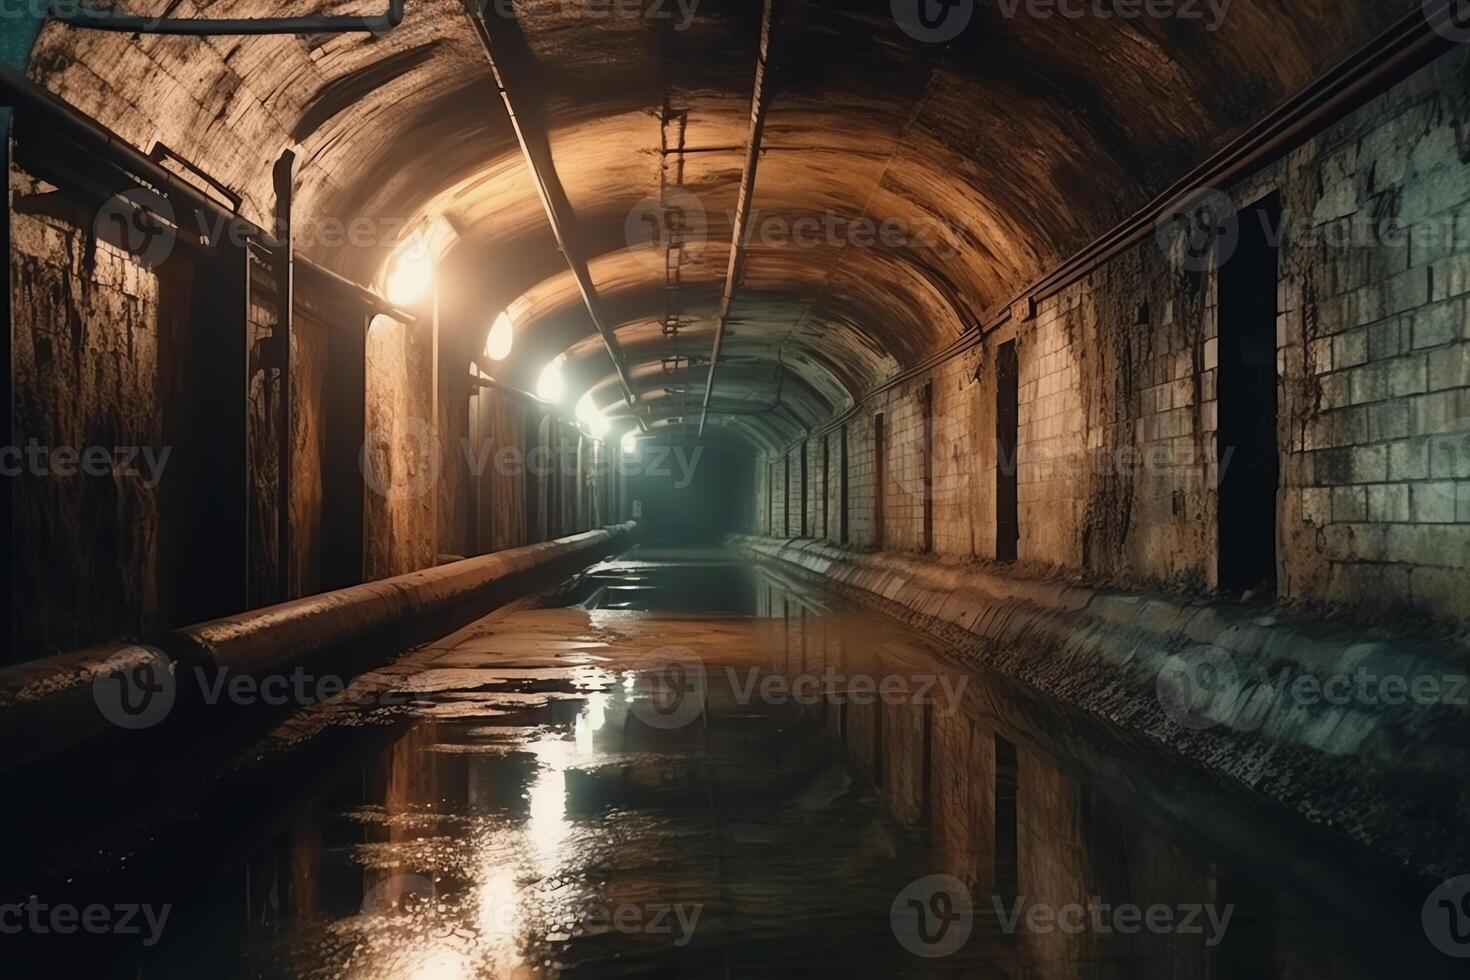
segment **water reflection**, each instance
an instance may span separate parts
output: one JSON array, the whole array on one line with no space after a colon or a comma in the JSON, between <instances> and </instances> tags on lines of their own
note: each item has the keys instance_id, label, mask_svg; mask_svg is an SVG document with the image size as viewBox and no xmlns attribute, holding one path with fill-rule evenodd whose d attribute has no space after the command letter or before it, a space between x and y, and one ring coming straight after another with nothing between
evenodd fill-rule
<instances>
[{"instance_id":1,"label":"water reflection","mask_svg":"<svg viewBox=\"0 0 1470 980\"><path fill-rule=\"evenodd\" d=\"M549 681L544 663L505 667L534 678L542 699L465 718L426 712L382 750L339 758L309 774L310 803L279 812L264 801L257 819L278 829L238 863L228 851L207 857L221 869L209 888L182 901L159 947L113 958L120 974L137 977L269 977L424 978L644 975L719 976L778 975L1258 978L1375 977L1406 968L1416 976L1449 975L1420 932L1413 883L1324 851L1307 834L1089 720L937 657L927 641L888 622L744 570L721 565L716 573L638 568L629 573L661 584L631 609L591 602L593 625L616 631L622 645ZM673 644L697 654L705 681L688 722L670 726L647 708L668 680L644 654ZM555 620L510 617L505 629L554 630ZM618 579L617 567L602 570L596 592ZM425 702L456 698L456 690L433 690ZM729 616L730 596L745 604L745 616Z\"/></svg>"}]
</instances>

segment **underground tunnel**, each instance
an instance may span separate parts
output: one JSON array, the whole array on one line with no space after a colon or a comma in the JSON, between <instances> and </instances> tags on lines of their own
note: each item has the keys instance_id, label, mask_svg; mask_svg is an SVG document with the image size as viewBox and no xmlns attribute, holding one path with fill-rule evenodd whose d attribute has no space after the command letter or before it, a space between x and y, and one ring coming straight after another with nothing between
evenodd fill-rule
<instances>
[{"instance_id":1,"label":"underground tunnel","mask_svg":"<svg viewBox=\"0 0 1470 980\"><path fill-rule=\"evenodd\" d=\"M19 978L407 978L865 976L1239 980L1465 976L1470 936L1470 2L1442 0L18 0L0 6L0 119L8 184L5 221L4 646L0 648L0 781L8 855L0 870L0 973Z\"/></svg>"}]
</instances>

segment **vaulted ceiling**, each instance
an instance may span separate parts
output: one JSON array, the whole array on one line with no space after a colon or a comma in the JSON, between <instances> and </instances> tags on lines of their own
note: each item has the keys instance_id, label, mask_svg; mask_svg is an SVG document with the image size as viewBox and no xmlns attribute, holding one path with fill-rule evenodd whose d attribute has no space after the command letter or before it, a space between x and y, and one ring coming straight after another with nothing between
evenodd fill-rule
<instances>
[{"instance_id":1,"label":"vaulted ceiling","mask_svg":"<svg viewBox=\"0 0 1470 980\"><path fill-rule=\"evenodd\" d=\"M1089 1L1080 16L1032 16L1009 0L975 0L966 28L945 44L915 39L892 15L906 0L775 0L766 118L742 275L731 312L712 418L763 442L817 423L950 339L1139 206L1256 119L1419 4L1417 0L1232 0L1177 0L1195 18L1100 18ZM603 407L621 405L620 388L552 234L461 0L410 0L404 24L386 35L178 38L105 33L48 25L32 53L30 75L145 149L161 140L245 195L245 210L262 222L271 212L270 164L290 144L302 147L298 221L305 227L369 217L381 231L369 247L348 247L308 230L302 248L315 259L365 283L380 274L391 232L424 216L444 216L460 235L445 264L446 320L476 350L495 315L508 310L518 332L514 353L494 371L528 387L549 358L565 353L570 392L593 390ZM680 415L700 398L725 271L749 124L761 5L754 0L495 0L486 21L528 131L545 139L574 218L570 242L587 260L652 421ZM196 1L200 14L220 17L375 11L381 0ZM646 223L662 201L696 215L683 255L671 263ZM137 0L131 9L182 16L194 12L188 0ZM676 352L696 359L667 371L662 362ZM662 328L670 315L680 323L676 338Z\"/></svg>"}]
</instances>

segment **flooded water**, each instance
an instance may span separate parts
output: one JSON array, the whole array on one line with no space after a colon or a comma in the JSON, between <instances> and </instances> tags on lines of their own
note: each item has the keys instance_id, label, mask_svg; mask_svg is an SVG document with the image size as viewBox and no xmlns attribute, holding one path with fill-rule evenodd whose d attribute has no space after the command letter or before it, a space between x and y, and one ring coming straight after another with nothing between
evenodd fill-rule
<instances>
[{"instance_id":1,"label":"flooded water","mask_svg":"<svg viewBox=\"0 0 1470 980\"><path fill-rule=\"evenodd\" d=\"M24 949L34 974L147 978L408 978L418 980L545 976L870 976L1292 978L1452 975L1419 921L1427 885L1330 846L1310 830L1038 696L947 661L928 639L720 555L648 556L601 565L563 588L552 607L513 606L363 679L353 697L288 713L218 768L166 766L187 790L158 794L125 818L101 809L84 815L91 832L33 830L5 882L4 900L103 907L114 926L130 906L136 931L62 929L43 912Z\"/></svg>"}]
</instances>

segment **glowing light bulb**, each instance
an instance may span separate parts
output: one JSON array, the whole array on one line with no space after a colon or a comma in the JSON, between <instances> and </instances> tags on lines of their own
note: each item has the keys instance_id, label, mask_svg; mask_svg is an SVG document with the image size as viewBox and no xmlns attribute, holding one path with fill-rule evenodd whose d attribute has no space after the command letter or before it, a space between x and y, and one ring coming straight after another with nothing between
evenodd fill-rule
<instances>
[{"instance_id":1,"label":"glowing light bulb","mask_svg":"<svg viewBox=\"0 0 1470 980\"><path fill-rule=\"evenodd\" d=\"M495 320L488 334L484 348L484 353L487 359L494 361L504 360L510 353L513 345L514 335L513 326L506 312L501 312Z\"/></svg>"},{"instance_id":2,"label":"glowing light bulb","mask_svg":"<svg viewBox=\"0 0 1470 980\"><path fill-rule=\"evenodd\" d=\"M544 367L539 376L536 387L536 395L546 401L559 404L565 393L565 380L562 373L562 366L563 360L560 356Z\"/></svg>"}]
</instances>

